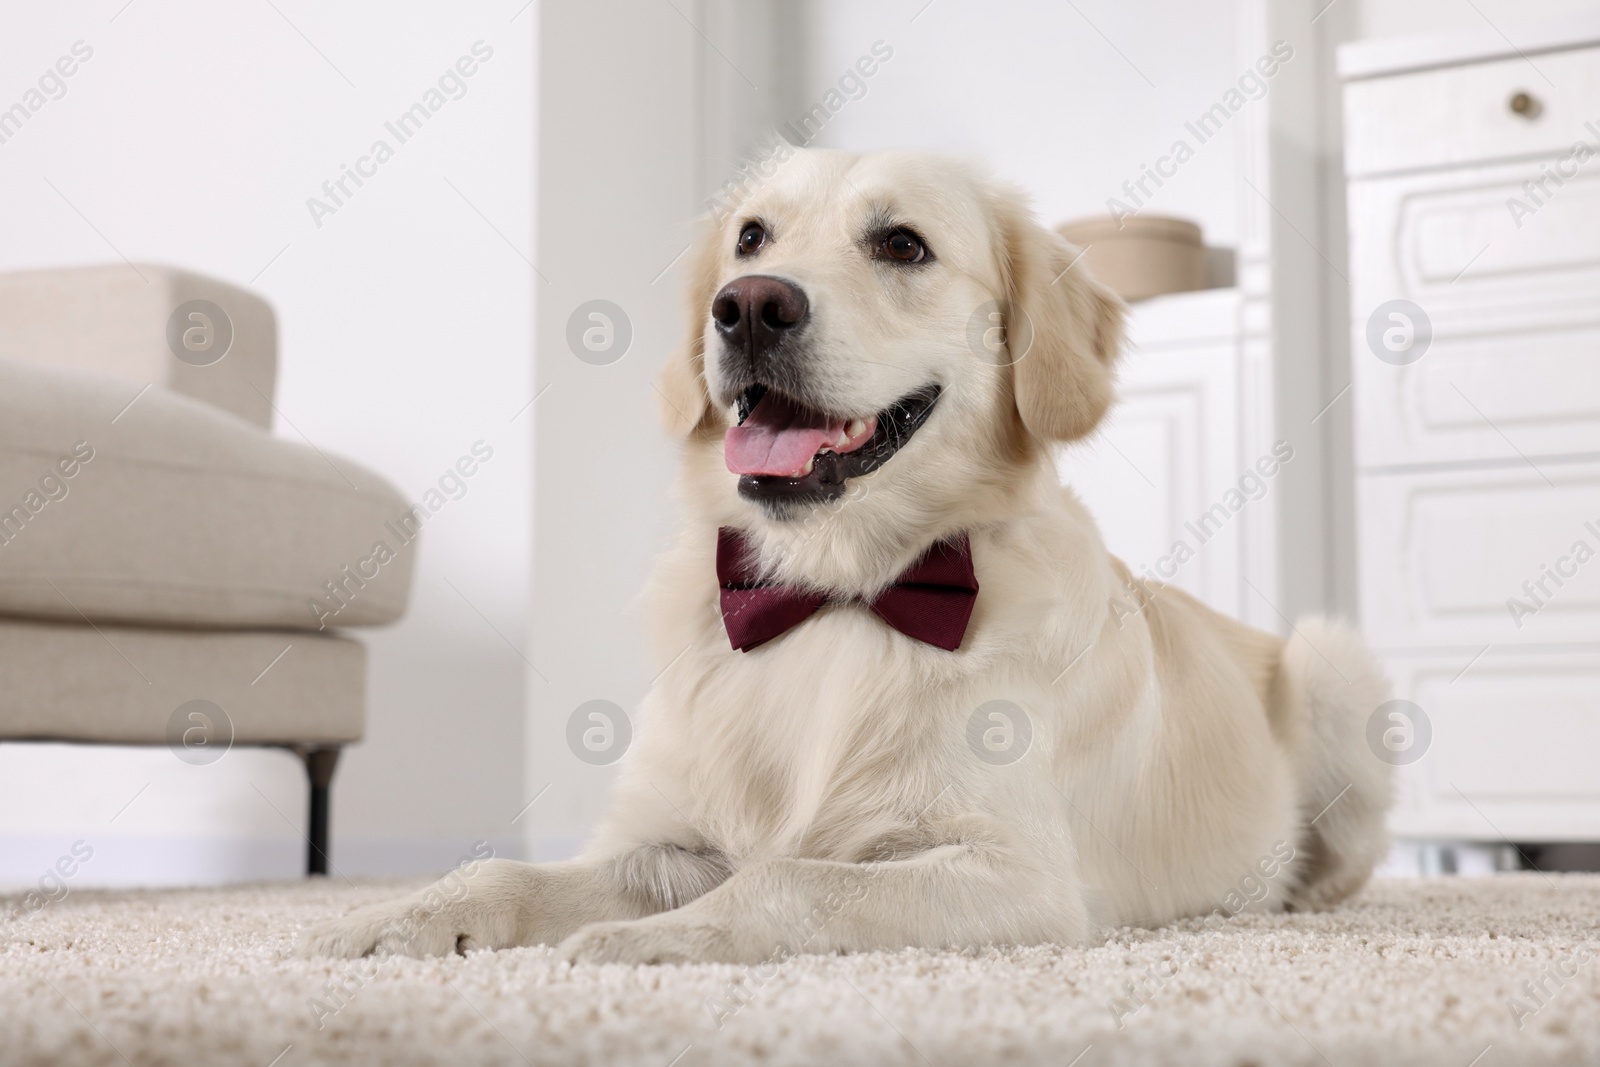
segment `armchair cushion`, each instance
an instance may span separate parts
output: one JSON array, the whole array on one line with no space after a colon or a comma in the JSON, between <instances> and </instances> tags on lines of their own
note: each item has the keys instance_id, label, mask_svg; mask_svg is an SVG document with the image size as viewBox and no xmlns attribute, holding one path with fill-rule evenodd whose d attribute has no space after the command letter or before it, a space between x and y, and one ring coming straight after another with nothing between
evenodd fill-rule
<instances>
[{"instance_id":1,"label":"armchair cushion","mask_svg":"<svg viewBox=\"0 0 1600 1067\"><path fill-rule=\"evenodd\" d=\"M99 627L0 619L0 739L140 744L183 743L191 725L205 726L201 741L246 744L336 744L359 740L363 733L365 649L357 640L302 632L197 632L111 626ZM196 699L210 702L223 713L200 706L206 719L192 720L177 711Z\"/></svg>"},{"instance_id":2,"label":"armchair cushion","mask_svg":"<svg viewBox=\"0 0 1600 1067\"><path fill-rule=\"evenodd\" d=\"M116 264L0 274L0 358L91 371L120 378L137 388L152 382L226 410L262 428L271 428L277 357L276 319L270 306L258 295L205 276L157 264Z\"/></svg>"},{"instance_id":3,"label":"armchair cushion","mask_svg":"<svg viewBox=\"0 0 1600 1067\"><path fill-rule=\"evenodd\" d=\"M189 627L318 629L392 622L402 614L410 592L414 539L422 521L400 493L374 473L303 444L274 437L232 415L158 385L147 388L83 371L0 360L0 615L48 620Z\"/></svg>"}]
</instances>

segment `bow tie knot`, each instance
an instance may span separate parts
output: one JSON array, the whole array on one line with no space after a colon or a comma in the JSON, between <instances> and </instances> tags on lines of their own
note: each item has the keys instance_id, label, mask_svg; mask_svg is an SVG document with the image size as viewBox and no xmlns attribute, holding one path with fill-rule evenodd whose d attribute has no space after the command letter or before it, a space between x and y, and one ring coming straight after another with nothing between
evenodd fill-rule
<instances>
[{"instance_id":1,"label":"bow tie knot","mask_svg":"<svg viewBox=\"0 0 1600 1067\"><path fill-rule=\"evenodd\" d=\"M979 588L975 576L969 538L965 534L935 543L885 590L864 603L894 629L913 638L948 651L958 648L965 634ZM716 559L722 616L732 647L745 652L779 636L806 620L826 603L860 598L837 598L813 590L761 580L754 564L752 548L742 532L729 526L719 529Z\"/></svg>"}]
</instances>

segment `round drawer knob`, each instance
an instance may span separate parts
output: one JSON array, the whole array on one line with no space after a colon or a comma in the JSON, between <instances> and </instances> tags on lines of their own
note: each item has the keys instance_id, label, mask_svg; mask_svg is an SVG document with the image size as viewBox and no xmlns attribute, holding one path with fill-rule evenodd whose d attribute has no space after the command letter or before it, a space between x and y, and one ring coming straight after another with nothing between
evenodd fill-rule
<instances>
[{"instance_id":1,"label":"round drawer knob","mask_svg":"<svg viewBox=\"0 0 1600 1067\"><path fill-rule=\"evenodd\" d=\"M1517 115L1530 120L1538 117L1542 110L1542 104L1530 94L1524 91L1518 91L1512 95L1508 103L1510 110Z\"/></svg>"}]
</instances>

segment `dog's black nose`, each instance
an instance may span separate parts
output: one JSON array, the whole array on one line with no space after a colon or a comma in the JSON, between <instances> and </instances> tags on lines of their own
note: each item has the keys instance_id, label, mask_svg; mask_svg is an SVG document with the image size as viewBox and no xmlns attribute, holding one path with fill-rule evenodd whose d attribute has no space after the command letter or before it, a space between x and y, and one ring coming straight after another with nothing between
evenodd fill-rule
<instances>
[{"instance_id":1,"label":"dog's black nose","mask_svg":"<svg viewBox=\"0 0 1600 1067\"><path fill-rule=\"evenodd\" d=\"M809 305L804 291L790 283L771 276L750 275L735 279L718 292L712 303L712 315L725 344L745 354L752 362L773 347L790 331L800 326L808 315Z\"/></svg>"}]
</instances>

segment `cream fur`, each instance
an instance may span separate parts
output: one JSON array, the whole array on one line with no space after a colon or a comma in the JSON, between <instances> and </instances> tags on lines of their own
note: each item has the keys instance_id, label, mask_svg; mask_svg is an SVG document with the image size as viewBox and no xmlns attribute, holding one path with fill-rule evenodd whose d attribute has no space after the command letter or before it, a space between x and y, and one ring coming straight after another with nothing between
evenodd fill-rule
<instances>
[{"instance_id":1,"label":"cream fur","mask_svg":"<svg viewBox=\"0 0 1600 1067\"><path fill-rule=\"evenodd\" d=\"M1256 908L1329 904L1358 889L1383 851L1388 768L1366 750L1363 725L1386 691L1369 655L1350 631L1313 620L1287 642L1220 616L1177 589L1131 583L1076 496L1056 482L1050 446L1091 431L1110 403L1122 308L1075 264L1077 252L1033 220L1020 196L963 162L922 155L800 151L704 237L692 268L690 334L663 373L667 426L683 440L681 531L661 558L643 604L660 677L640 710L641 726L600 833L577 861L536 867L499 861L474 864L428 894L335 919L307 933L305 951L350 956L559 942L565 959L590 962L759 961L787 952L1083 941L1100 927ZM807 374L834 411L868 416L930 381L944 389L929 423L883 468L854 480L842 500L781 520L741 497L721 455L731 404L720 385L708 305L720 285L744 273L779 274L808 292ZM745 654L730 649L717 609L715 531L726 524L746 530L769 574L850 597L878 592L937 538L968 532L981 590L963 646L949 653L900 635L858 605L832 604L779 639ZM966 737L977 707L999 698L1022 707L1032 728L1031 748L1018 762L996 766L977 758ZM862 227L881 215L916 226L936 261L913 272L871 259L861 248ZM991 301L1003 308L1012 351L989 359L967 341L973 311ZM762 219L771 239L754 261L734 259L735 236L748 219Z\"/></svg>"}]
</instances>

